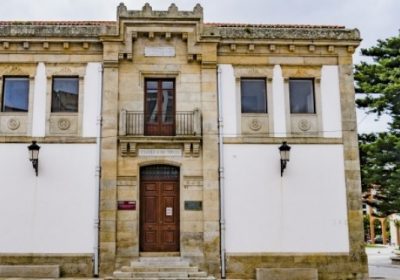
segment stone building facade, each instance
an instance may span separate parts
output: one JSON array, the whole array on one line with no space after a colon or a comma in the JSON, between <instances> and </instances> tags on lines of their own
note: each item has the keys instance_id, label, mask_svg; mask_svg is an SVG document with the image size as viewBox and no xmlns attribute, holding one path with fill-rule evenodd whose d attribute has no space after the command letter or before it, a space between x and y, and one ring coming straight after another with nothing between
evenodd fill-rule
<instances>
[{"instance_id":1,"label":"stone building facade","mask_svg":"<svg viewBox=\"0 0 400 280\"><path fill-rule=\"evenodd\" d=\"M3 85L8 78L27 77L29 82L28 107L22 112L7 112L4 103L14 103L3 98L0 116L1 150L21 150L34 139L42 146L41 153L52 149L54 159L40 158L40 162L64 161L65 165L51 167L41 164L38 177L24 173L27 182L14 181L11 175L4 193L7 201L15 201L20 195L11 191L16 185L33 186L35 191L23 199L44 205L42 211L53 212L58 217L40 222L34 218L29 226L17 213L12 219L19 222L19 230L39 229L37 239L61 216L69 226L63 228L61 222L49 237L49 246L30 247L35 241L27 239L24 246L9 245L0 255L0 262L5 264L60 263L63 276L88 276L92 273L107 276L143 256L179 256L215 276L255 279L263 274L276 273L282 277L296 269L303 269L321 279L367 279L366 257L363 248L362 216L360 198L360 184L352 70L352 55L360 40L359 31L337 26L222 24L203 23L203 8L199 4L191 11L181 11L173 4L165 11L154 11L148 3L138 12L119 4L116 22L0 22L0 68ZM312 85L312 111L295 113L290 94L297 82ZM284 140L291 145L293 158L281 177L278 148ZM59 195L69 195L61 210L46 190L60 184ZM15 244L23 237L13 236L14 222L8 222L8 237L2 243ZM60 82L60 103L68 109L56 111L56 84ZM20 168L17 164L9 166L2 156L1 167L11 174ZM337 211L328 211L322 207L331 200L338 205ZM38 204L24 205L27 212L37 212ZM296 211L309 220L302 225L297 220ZM246 101L250 107L265 104L260 110L244 109ZM324 165L327 171L313 170ZM75 148L74 153L68 152L69 145ZM86 217L74 224L77 216ZM86 197L81 195L82 189L87 189ZM79 235L71 235L79 227ZM62 187L61 180L68 182Z\"/></svg>"}]
</instances>

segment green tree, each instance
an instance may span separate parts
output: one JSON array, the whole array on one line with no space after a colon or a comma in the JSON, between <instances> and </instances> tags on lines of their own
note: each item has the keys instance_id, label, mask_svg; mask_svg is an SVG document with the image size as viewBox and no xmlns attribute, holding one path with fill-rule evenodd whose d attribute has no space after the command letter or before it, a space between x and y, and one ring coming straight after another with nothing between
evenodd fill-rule
<instances>
[{"instance_id":1,"label":"green tree","mask_svg":"<svg viewBox=\"0 0 400 280\"><path fill-rule=\"evenodd\" d=\"M377 215L382 216L400 212L400 35L384 40L379 40L376 46L366 49L361 50L362 54L371 58L373 63L363 62L355 67L356 92L366 94L366 98L357 100L357 106L365 108L379 115L383 113L390 115L392 119L388 133L361 135L359 136L360 148L361 170L363 191L365 191L372 187L376 189L377 193L374 200L368 203L377 209Z\"/></svg>"}]
</instances>

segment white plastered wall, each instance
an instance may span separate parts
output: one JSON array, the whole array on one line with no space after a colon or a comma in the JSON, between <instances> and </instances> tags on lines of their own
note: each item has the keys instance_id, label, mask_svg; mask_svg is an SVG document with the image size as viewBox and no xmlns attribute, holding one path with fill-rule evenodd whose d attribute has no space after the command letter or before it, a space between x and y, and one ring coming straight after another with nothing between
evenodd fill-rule
<instances>
[{"instance_id":1,"label":"white plastered wall","mask_svg":"<svg viewBox=\"0 0 400 280\"><path fill-rule=\"evenodd\" d=\"M88 63L86 69L86 73L84 79L84 97L83 112L82 137L96 137L98 129L97 123L97 119L99 115L100 102L101 98L101 88L102 78L101 67L102 67L101 63Z\"/></svg>"},{"instance_id":2,"label":"white plastered wall","mask_svg":"<svg viewBox=\"0 0 400 280\"><path fill-rule=\"evenodd\" d=\"M236 136L238 133L238 126L240 119L239 117L240 111L238 111L239 106L236 105L241 101L237 100L235 79L234 72L232 65L228 64L224 65L219 65L218 68L220 75L220 88L222 100L222 107L224 126L224 136Z\"/></svg>"},{"instance_id":3,"label":"white plastered wall","mask_svg":"<svg viewBox=\"0 0 400 280\"><path fill-rule=\"evenodd\" d=\"M338 67L334 65L328 66L326 65L321 68L321 104L323 135L323 137L342 137L341 114L340 96L339 83L339 78Z\"/></svg>"},{"instance_id":4,"label":"white plastered wall","mask_svg":"<svg viewBox=\"0 0 400 280\"><path fill-rule=\"evenodd\" d=\"M224 145L226 221L226 247L228 253L290 252L307 253L322 253L348 252L349 248L345 183L342 145L292 145L290 160L282 178L280 172L280 159L277 145L269 145L232 144Z\"/></svg>"},{"instance_id":5,"label":"white plastered wall","mask_svg":"<svg viewBox=\"0 0 400 280\"><path fill-rule=\"evenodd\" d=\"M0 229L0 253L89 253L93 252L94 228L94 204L96 153L96 144L43 144L39 143L41 147L39 157L39 177L35 176L31 163L28 159L27 144L0 144L0 155L1 184L0 193L0 213L2 213L2 221Z\"/></svg>"}]
</instances>

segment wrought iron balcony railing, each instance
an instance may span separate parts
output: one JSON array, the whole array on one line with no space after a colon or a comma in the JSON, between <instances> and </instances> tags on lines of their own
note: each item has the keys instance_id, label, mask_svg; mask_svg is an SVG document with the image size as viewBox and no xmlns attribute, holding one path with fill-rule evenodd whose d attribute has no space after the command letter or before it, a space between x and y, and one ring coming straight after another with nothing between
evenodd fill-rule
<instances>
[{"instance_id":1,"label":"wrought iron balcony railing","mask_svg":"<svg viewBox=\"0 0 400 280\"><path fill-rule=\"evenodd\" d=\"M196 110L187 112L177 112L173 115L169 114L146 114L143 112L121 110L120 114L120 122L119 135L122 136L201 136L201 117L200 112L197 108Z\"/></svg>"}]
</instances>

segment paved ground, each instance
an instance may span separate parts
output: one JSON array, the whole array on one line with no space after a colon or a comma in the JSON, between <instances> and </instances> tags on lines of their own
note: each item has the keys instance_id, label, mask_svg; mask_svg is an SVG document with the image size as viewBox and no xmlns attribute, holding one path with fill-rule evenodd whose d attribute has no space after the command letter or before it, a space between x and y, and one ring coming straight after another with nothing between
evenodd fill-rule
<instances>
[{"instance_id":1,"label":"paved ground","mask_svg":"<svg viewBox=\"0 0 400 280\"><path fill-rule=\"evenodd\" d=\"M394 247L382 247L384 246L376 248L367 248L366 250L368 257L369 267L369 271L370 279L373 280L383 279L388 280L400 280L400 265L393 265L391 262L390 257L392 254ZM23 279L21 278L0 278L0 280L7 279L11 280ZM74 278L63 278L63 280L71 280ZM87 279L92 279L101 280L101 278L86 278ZM23 280L28 280L28 278L24 278ZM83 280L85 278L81 278L78 280ZM37 278L33 280L41 280Z\"/></svg>"},{"instance_id":2,"label":"paved ground","mask_svg":"<svg viewBox=\"0 0 400 280\"><path fill-rule=\"evenodd\" d=\"M380 247L378 248L367 248L366 251L368 256L369 270L369 274L371 279L375 279L400 280L400 265L395 265L391 264L390 256L392 255L393 247Z\"/></svg>"}]
</instances>

